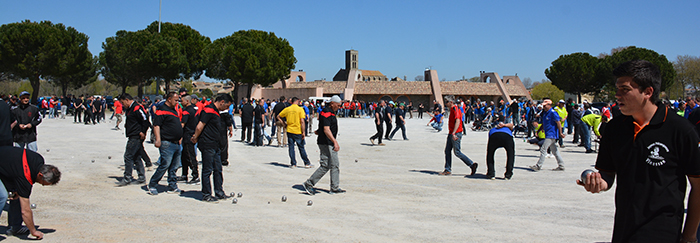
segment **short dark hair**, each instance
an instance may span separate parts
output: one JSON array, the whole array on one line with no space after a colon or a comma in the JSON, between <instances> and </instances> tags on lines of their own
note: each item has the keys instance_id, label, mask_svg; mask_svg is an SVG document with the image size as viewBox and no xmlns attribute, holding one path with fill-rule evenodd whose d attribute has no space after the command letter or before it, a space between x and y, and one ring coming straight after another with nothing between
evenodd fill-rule
<instances>
[{"instance_id":1,"label":"short dark hair","mask_svg":"<svg viewBox=\"0 0 700 243\"><path fill-rule=\"evenodd\" d=\"M170 91L172 92L168 92L166 95L165 100L169 99L169 98L173 97L178 93L174 92Z\"/></svg>"},{"instance_id":2,"label":"short dark hair","mask_svg":"<svg viewBox=\"0 0 700 243\"><path fill-rule=\"evenodd\" d=\"M226 102L227 103L232 103L233 101L232 97L228 94L224 93L225 94L220 94L216 97L215 102L222 101L222 100Z\"/></svg>"},{"instance_id":3,"label":"short dark hair","mask_svg":"<svg viewBox=\"0 0 700 243\"><path fill-rule=\"evenodd\" d=\"M285 96L280 96L279 100L280 102L284 102L285 100Z\"/></svg>"},{"instance_id":4,"label":"short dark hair","mask_svg":"<svg viewBox=\"0 0 700 243\"><path fill-rule=\"evenodd\" d=\"M58 169L58 168L52 165L45 164L40 168L39 173L43 174L43 180L48 182L52 185L56 184L60 181L61 173Z\"/></svg>"},{"instance_id":5,"label":"short dark hair","mask_svg":"<svg viewBox=\"0 0 700 243\"><path fill-rule=\"evenodd\" d=\"M133 100L133 97L127 93L122 93L124 94L119 95L118 100ZM81 96L82 98L82 95Z\"/></svg>"},{"instance_id":6,"label":"short dark hair","mask_svg":"<svg viewBox=\"0 0 700 243\"><path fill-rule=\"evenodd\" d=\"M623 63L613 70L613 74L616 78L625 77L631 77L634 82L639 86L638 89L642 91L649 87L653 87L653 91L650 102L657 103L662 79L660 70L657 66L650 62L645 60L634 60Z\"/></svg>"},{"instance_id":7,"label":"short dark hair","mask_svg":"<svg viewBox=\"0 0 700 243\"><path fill-rule=\"evenodd\" d=\"M296 102L296 101L300 99L296 97L292 97L291 102L292 103Z\"/></svg>"}]
</instances>

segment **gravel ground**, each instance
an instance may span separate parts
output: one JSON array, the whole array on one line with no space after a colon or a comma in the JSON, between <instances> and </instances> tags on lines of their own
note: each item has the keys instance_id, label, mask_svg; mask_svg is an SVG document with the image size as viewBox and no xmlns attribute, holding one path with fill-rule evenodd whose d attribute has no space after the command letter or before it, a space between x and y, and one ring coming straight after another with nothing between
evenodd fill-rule
<instances>
[{"instance_id":1,"label":"gravel ground","mask_svg":"<svg viewBox=\"0 0 700 243\"><path fill-rule=\"evenodd\" d=\"M375 131L371 119L339 118L341 186L348 193L329 195L329 174L316 185L320 192L314 196L306 195L301 185L316 169L290 169L287 149L274 147L251 147L238 142L240 130L230 140L230 165L224 168L224 188L226 192L243 192L236 205L230 200L213 203L201 202L200 186L181 183L182 195L162 193L156 196L148 195L143 184L116 188L114 183L123 174L123 153L126 141L122 131L111 130L113 122L91 125L73 124L71 116L64 120L45 120L39 127L39 151L48 163L58 166L64 175L57 186L35 186L31 199L37 206L33 215L48 242L219 242L223 240L266 242L607 242L611 237L614 209L614 192L591 195L575 183L581 172L594 164L596 154L585 154L583 148L568 142L561 151L566 164L566 172L549 171L557 165L554 158L547 159L541 172L533 172L526 168L536 162L539 154L535 147L516 137L516 159L513 180L502 180L505 166L505 149L498 150L496 156L496 180L485 179L487 133L468 131L462 142L463 152L480 165L476 176L464 176L471 171L454 156L452 176L437 176L443 169L446 131L439 133L424 125L428 120L408 119L406 124L409 141L398 140L386 141L386 146L371 146L368 139ZM315 136L307 138L307 151L313 164L318 166L319 154ZM158 150L151 144L144 144L153 162L157 160ZM7 237L7 242L19 241L18 237ZM165 178L159 186L160 191L165 191ZM6 222L7 213L3 213L0 222ZM289 199L285 202L280 201L283 195ZM313 206L307 206L308 200L313 200ZM147 179L154 171L147 171Z\"/></svg>"}]
</instances>

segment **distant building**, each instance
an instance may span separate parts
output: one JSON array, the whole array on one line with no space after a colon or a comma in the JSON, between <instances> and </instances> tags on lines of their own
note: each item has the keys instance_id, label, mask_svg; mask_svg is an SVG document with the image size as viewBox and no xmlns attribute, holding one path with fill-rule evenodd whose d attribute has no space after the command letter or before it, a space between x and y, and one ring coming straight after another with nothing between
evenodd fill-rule
<instances>
[{"instance_id":1,"label":"distant building","mask_svg":"<svg viewBox=\"0 0 700 243\"><path fill-rule=\"evenodd\" d=\"M528 91L524 86L518 76L505 76L501 78L497 72L480 72L480 82L456 81L439 81L437 71L429 69L424 72L425 81L405 81L399 78L390 80L379 71L359 69L358 50L346 50L345 55L345 68L338 71L332 81L318 80L310 82L306 81L306 73L302 71L292 71L289 78L281 81L269 87L262 87L256 84L251 93L252 98L267 98L272 99L283 95L289 97L295 96L303 99L314 96L327 96L338 95L347 100L358 100L371 101L388 100L398 102L412 102L416 105L422 103L427 106L431 105L433 99L442 104L444 95L451 95L464 100L498 101L502 99L509 103L512 99L523 98L531 99ZM239 97L245 97L247 90L244 84L239 90Z\"/></svg>"}]
</instances>

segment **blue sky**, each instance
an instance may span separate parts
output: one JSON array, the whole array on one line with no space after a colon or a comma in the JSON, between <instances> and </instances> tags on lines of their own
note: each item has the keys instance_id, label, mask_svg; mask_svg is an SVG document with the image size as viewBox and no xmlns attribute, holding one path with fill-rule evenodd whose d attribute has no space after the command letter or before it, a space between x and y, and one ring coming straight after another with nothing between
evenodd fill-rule
<instances>
[{"instance_id":1,"label":"blue sky","mask_svg":"<svg viewBox=\"0 0 700 243\"><path fill-rule=\"evenodd\" d=\"M538 81L545 78L544 71L560 55L578 52L587 52L595 56L601 53L609 53L612 48L632 45L654 50L674 61L678 55L700 56L700 13L700 1L437 1L190 1L163 0L162 21L187 24L213 40L227 36L239 30L255 29L273 32L278 36L287 39L294 48L297 61L296 68L306 71L308 80L331 79L338 70L344 67L344 51L352 48L359 51L359 69L380 70L389 78L406 76L411 81L428 67L437 70L440 79L454 80L478 76L480 71L495 71L502 75L514 75ZM89 47L94 56L102 51L101 45L105 38L112 36L119 30L139 31L158 18L159 0L83 1L46 1L25 0L19 1L1 0L0 25L28 19L34 21L46 20L71 26L90 36Z\"/></svg>"}]
</instances>

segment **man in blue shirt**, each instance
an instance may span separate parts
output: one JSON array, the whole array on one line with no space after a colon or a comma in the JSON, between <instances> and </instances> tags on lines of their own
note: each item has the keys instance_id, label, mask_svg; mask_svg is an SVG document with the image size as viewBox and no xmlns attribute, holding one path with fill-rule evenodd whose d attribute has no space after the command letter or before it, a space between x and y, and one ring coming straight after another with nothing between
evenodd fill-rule
<instances>
[{"instance_id":1,"label":"man in blue shirt","mask_svg":"<svg viewBox=\"0 0 700 243\"><path fill-rule=\"evenodd\" d=\"M562 126L560 116L552 107L552 100L548 98L543 98L543 110L541 114L542 120L542 125L538 131L544 128L545 136L545 140L540 149L540 158L536 164L529 167L534 171L539 171L543 164L547 154L547 150L550 149L557 161L559 167L552 169L555 171L564 171L564 164L555 142L560 138L566 137L562 132Z\"/></svg>"}]
</instances>

